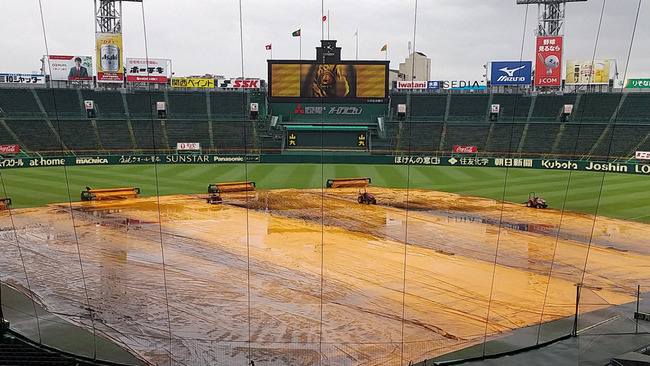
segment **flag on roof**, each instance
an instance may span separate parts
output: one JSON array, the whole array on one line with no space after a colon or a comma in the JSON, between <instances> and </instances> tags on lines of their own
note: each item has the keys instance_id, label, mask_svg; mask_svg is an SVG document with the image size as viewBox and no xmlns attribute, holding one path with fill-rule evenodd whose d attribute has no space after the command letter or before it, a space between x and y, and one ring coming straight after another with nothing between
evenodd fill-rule
<instances>
[{"instance_id":1,"label":"flag on roof","mask_svg":"<svg viewBox=\"0 0 650 366\"><path fill-rule=\"evenodd\" d=\"M387 46L385 43L381 49L381 51L386 51L387 50Z\"/></svg>"},{"instance_id":2,"label":"flag on roof","mask_svg":"<svg viewBox=\"0 0 650 366\"><path fill-rule=\"evenodd\" d=\"M297 29L299 30L294 31L292 34L293 37L297 37L301 36L301 29Z\"/></svg>"},{"instance_id":3,"label":"flag on roof","mask_svg":"<svg viewBox=\"0 0 650 366\"><path fill-rule=\"evenodd\" d=\"M271 50L272 48L272 44L269 44L265 45L266 50Z\"/></svg>"}]
</instances>

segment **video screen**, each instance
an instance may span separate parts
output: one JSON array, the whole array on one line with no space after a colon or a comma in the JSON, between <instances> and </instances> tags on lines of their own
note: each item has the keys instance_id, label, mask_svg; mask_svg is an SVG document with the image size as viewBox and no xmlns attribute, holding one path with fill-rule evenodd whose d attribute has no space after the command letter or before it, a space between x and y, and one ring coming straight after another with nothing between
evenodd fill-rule
<instances>
[{"instance_id":1,"label":"video screen","mask_svg":"<svg viewBox=\"0 0 650 366\"><path fill-rule=\"evenodd\" d=\"M348 62L343 62L335 64L321 64L313 62L299 63L295 61L285 61L269 60L269 102L330 102L383 103L387 101L388 87L388 61Z\"/></svg>"}]
</instances>

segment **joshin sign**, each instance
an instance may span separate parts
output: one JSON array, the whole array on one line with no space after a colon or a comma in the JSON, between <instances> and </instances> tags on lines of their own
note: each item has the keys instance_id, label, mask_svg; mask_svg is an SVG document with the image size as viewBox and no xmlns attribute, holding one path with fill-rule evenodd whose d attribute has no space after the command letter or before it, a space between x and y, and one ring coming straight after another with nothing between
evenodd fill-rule
<instances>
[{"instance_id":1,"label":"joshin sign","mask_svg":"<svg viewBox=\"0 0 650 366\"><path fill-rule=\"evenodd\" d=\"M537 37L537 41L535 69L535 86L561 86L561 75L562 43L563 37Z\"/></svg>"}]
</instances>

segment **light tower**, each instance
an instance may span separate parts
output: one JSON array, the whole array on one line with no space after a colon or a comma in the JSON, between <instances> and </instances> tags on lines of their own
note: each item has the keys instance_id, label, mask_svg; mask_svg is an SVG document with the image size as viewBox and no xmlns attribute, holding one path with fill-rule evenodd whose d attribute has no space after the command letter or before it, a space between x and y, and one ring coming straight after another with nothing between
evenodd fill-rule
<instances>
[{"instance_id":1,"label":"light tower","mask_svg":"<svg viewBox=\"0 0 650 366\"><path fill-rule=\"evenodd\" d=\"M122 1L142 2L142 0L94 0L95 12L95 24L97 83L123 83L124 77L122 39Z\"/></svg>"},{"instance_id":2,"label":"light tower","mask_svg":"<svg viewBox=\"0 0 650 366\"><path fill-rule=\"evenodd\" d=\"M96 33L122 33L122 1L141 2L143 0L99 0L99 7L98 4L98 0L95 0L95 29Z\"/></svg>"},{"instance_id":3,"label":"light tower","mask_svg":"<svg viewBox=\"0 0 650 366\"><path fill-rule=\"evenodd\" d=\"M121 33L121 25L122 19L121 15L122 11L122 6L121 1L107 0L99 0L99 7L97 0L95 0L95 33Z\"/></svg>"},{"instance_id":4,"label":"light tower","mask_svg":"<svg viewBox=\"0 0 650 366\"><path fill-rule=\"evenodd\" d=\"M538 26L535 34L539 37L560 36L562 35L562 28L565 16L565 6L567 2L571 2L588 1L586 0L517 0L517 4L526 4L524 5L534 4L538 4Z\"/></svg>"}]
</instances>

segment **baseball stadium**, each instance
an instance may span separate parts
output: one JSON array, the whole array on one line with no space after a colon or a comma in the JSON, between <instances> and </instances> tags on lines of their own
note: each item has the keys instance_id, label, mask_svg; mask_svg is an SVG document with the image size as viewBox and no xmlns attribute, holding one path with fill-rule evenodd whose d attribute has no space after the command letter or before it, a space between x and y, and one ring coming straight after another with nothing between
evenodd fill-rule
<instances>
[{"instance_id":1,"label":"baseball stadium","mask_svg":"<svg viewBox=\"0 0 650 366\"><path fill-rule=\"evenodd\" d=\"M623 86L599 74L593 59L583 82L557 67L551 46L534 61L492 62L487 83L457 85L441 80L416 80L382 60L345 60L335 40L322 39L313 58L260 60L267 65L267 78L164 77L139 79L132 74L142 60L113 58L104 46L119 33L109 21L98 34L96 76L68 76L68 69L86 59L50 54L43 75L3 75L0 84L0 261L2 337L0 365L378 365L527 364L650 365L650 242L650 190L650 92L628 86L644 82L632 78ZM560 27L548 20L540 45L561 43ZM516 1L540 5L545 14L562 11L566 1ZM97 0L102 17L115 16L115 0ZM53 66L65 64L61 79ZM551 71L560 73L553 85Z\"/></svg>"}]
</instances>

